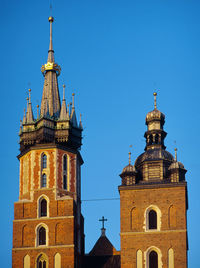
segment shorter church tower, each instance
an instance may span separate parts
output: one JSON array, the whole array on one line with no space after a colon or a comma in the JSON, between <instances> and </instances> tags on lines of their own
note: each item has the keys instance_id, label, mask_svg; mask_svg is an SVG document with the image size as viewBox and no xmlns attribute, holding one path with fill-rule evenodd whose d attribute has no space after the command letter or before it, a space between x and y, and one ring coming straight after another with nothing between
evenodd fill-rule
<instances>
[{"instance_id":1,"label":"shorter church tower","mask_svg":"<svg viewBox=\"0 0 200 268\"><path fill-rule=\"evenodd\" d=\"M47 63L42 66L42 72L44 76L44 85L40 113L37 106L37 119L33 117L30 89L27 101L27 109L24 113L24 117L20 130L20 153L18 157L20 164L20 180L19 199L14 206L13 237L12 264L12 268L59 268L64 267L73 268L77 268L81 267L81 260L84 253L84 221L81 212L81 166L83 162L80 152L82 141L82 122L78 125L75 112L74 99L74 93L72 106L70 110L66 107L65 92L65 85L63 88L63 95L62 106L60 101L57 77L59 76L61 69L54 59L54 52L52 42L52 29L53 17L49 17L50 27L50 42Z\"/></svg>"},{"instance_id":2,"label":"shorter church tower","mask_svg":"<svg viewBox=\"0 0 200 268\"><path fill-rule=\"evenodd\" d=\"M154 92L154 110L147 114L146 119L147 130L145 133L146 143L145 152L138 157L132 166L129 160L129 165L124 168L121 175L122 182L119 188L120 195L121 243L121 268L187 268L187 224L186 220L187 206L187 184L185 180L185 170L183 164L177 161L177 156L173 157L169 152L165 150L164 140L167 134L163 128L165 121L165 116L157 109L156 96Z\"/></svg>"}]
</instances>

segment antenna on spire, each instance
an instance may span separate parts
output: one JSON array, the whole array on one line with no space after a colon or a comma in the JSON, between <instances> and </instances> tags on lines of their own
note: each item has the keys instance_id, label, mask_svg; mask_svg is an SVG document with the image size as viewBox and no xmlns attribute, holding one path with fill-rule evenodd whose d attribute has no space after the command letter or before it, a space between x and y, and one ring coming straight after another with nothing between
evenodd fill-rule
<instances>
[{"instance_id":1,"label":"antenna on spire","mask_svg":"<svg viewBox=\"0 0 200 268\"><path fill-rule=\"evenodd\" d=\"M177 163L177 152L176 141L174 141L175 147L174 149L175 153L175 160Z\"/></svg>"},{"instance_id":2,"label":"antenna on spire","mask_svg":"<svg viewBox=\"0 0 200 268\"><path fill-rule=\"evenodd\" d=\"M157 109L157 93L155 92L153 93L154 97L154 109Z\"/></svg>"},{"instance_id":3,"label":"antenna on spire","mask_svg":"<svg viewBox=\"0 0 200 268\"><path fill-rule=\"evenodd\" d=\"M26 98L27 102L27 111L28 111L29 99L29 97Z\"/></svg>"},{"instance_id":4,"label":"antenna on spire","mask_svg":"<svg viewBox=\"0 0 200 268\"><path fill-rule=\"evenodd\" d=\"M52 16L52 1L50 0L50 16Z\"/></svg>"},{"instance_id":5,"label":"antenna on spire","mask_svg":"<svg viewBox=\"0 0 200 268\"><path fill-rule=\"evenodd\" d=\"M177 148L173 149L175 150L175 160L177 163Z\"/></svg>"},{"instance_id":6,"label":"antenna on spire","mask_svg":"<svg viewBox=\"0 0 200 268\"><path fill-rule=\"evenodd\" d=\"M65 98L65 90L66 86L67 85L63 84L63 101Z\"/></svg>"},{"instance_id":7,"label":"antenna on spire","mask_svg":"<svg viewBox=\"0 0 200 268\"><path fill-rule=\"evenodd\" d=\"M72 93L72 108L74 108L74 99L75 93Z\"/></svg>"}]
</instances>

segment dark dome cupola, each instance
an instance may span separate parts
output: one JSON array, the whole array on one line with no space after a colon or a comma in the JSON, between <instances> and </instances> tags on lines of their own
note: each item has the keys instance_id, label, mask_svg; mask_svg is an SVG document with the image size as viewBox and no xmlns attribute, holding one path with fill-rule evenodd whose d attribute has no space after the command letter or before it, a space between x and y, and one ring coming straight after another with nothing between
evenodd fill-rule
<instances>
[{"instance_id":1,"label":"dark dome cupola","mask_svg":"<svg viewBox=\"0 0 200 268\"><path fill-rule=\"evenodd\" d=\"M147 131L146 131L144 136L146 139L146 145L145 150L152 149L153 149L156 147L163 148L163 149L167 148L164 146L164 140L167 134L163 129L163 126L165 122L165 115L158 110L157 107L157 98L156 100L157 94L158 93L154 92L154 110L148 113L146 117L146 119Z\"/></svg>"},{"instance_id":2,"label":"dark dome cupola","mask_svg":"<svg viewBox=\"0 0 200 268\"><path fill-rule=\"evenodd\" d=\"M165 150L166 146L164 144L164 140L167 134L163 128L165 121L165 115L157 109L157 94L158 93L154 92L154 110L147 114L146 119L147 130L144 135L146 141L145 152L138 157L135 162L135 167L138 173L137 181L148 182L158 181L165 180L169 180L169 173L168 169L171 164L174 160L173 156L169 152Z\"/></svg>"},{"instance_id":3,"label":"dark dome cupola","mask_svg":"<svg viewBox=\"0 0 200 268\"><path fill-rule=\"evenodd\" d=\"M132 185L136 183L136 180L137 172L135 168L136 167L131 164L131 152L129 152L129 164L123 168L123 170L121 174L120 175L121 179L122 177L122 185Z\"/></svg>"}]
</instances>

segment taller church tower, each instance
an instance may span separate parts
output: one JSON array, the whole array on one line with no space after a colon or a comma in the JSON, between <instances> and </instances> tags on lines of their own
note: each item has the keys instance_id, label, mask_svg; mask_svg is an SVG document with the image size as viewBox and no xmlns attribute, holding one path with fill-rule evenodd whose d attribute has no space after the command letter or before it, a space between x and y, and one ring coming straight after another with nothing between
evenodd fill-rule
<instances>
[{"instance_id":1,"label":"taller church tower","mask_svg":"<svg viewBox=\"0 0 200 268\"><path fill-rule=\"evenodd\" d=\"M40 113L38 108L37 118L34 119L32 108L30 92L27 101L27 110L25 111L22 125L20 129L20 153L18 157L20 164L20 176L19 199L14 206L13 237L12 264L12 268L62 268L60 267L76 268L81 267L81 258L84 253L84 224L81 212L81 166L83 162L80 152L82 137L82 124L77 122L74 103L74 93L72 106L70 110L66 106L65 94L63 93L62 106L60 101L57 77L59 76L61 70L59 65L55 63L52 41L52 29L53 17L49 17L50 27L50 42L47 63L42 66L42 72L44 76L44 82Z\"/></svg>"},{"instance_id":2,"label":"taller church tower","mask_svg":"<svg viewBox=\"0 0 200 268\"><path fill-rule=\"evenodd\" d=\"M156 98L157 93L154 93L154 110L147 114L146 119L147 130L145 133L146 143L145 152L140 155L136 160L134 165L129 164L123 170L121 176L122 182L119 188L120 195L121 239L121 268L187 268L187 224L186 220L187 204L187 184L185 180L185 170L183 164L177 161L176 151L175 158L167 151L164 142L167 133L163 129L165 121L165 116L157 109Z\"/></svg>"}]
</instances>

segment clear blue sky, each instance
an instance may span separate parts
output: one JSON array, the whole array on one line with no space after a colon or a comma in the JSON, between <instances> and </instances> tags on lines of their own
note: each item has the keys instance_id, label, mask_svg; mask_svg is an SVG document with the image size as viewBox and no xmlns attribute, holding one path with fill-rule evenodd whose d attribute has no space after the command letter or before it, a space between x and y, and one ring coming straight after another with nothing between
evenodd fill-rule
<instances>
[{"instance_id":1,"label":"clear blue sky","mask_svg":"<svg viewBox=\"0 0 200 268\"><path fill-rule=\"evenodd\" d=\"M146 129L145 116L153 107L153 92L155 87L158 92L158 107L166 116L165 130L168 134L166 140L167 150L173 153L175 139L178 150L178 158L188 170L187 175L189 199L188 222L189 248L189 268L199 267L199 245L200 239L199 224L200 220L199 207L200 203L199 160L200 143L199 145L200 118L199 108L200 92L200 1L156 0L56 0L53 4L53 15L55 19L53 27L53 42L56 61L61 65L62 71L59 80L60 90L63 83L67 84L67 100L70 101L72 92L76 92L76 112L83 115L84 135L82 153L85 163L82 169L82 199L107 198L118 198L119 175L128 161L129 144L133 144L132 161L143 152L145 144L143 136ZM32 101L34 108L41 101L43 82L43 77L40 71L41 65L46 63L49 40L49 25L48 21L50 1L0 0L0 9L1 97L1 184L1 267L6 268L11 267L13 203L18 200L19 178L19 164L16 157L19 152L18 136L19 122L23 115L23 110L26 104L27 90L30 86L32 90ZM107 235L116 248L120 249L119 200L99 202L83 202L82 209L85 219L86 251L90 250L99 236L101 225L98 219L104 216L108 219L106 223Z\"/></svg>"}]
</instances>

